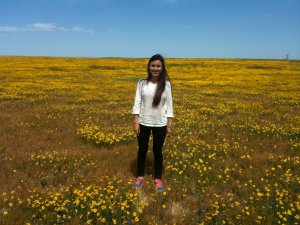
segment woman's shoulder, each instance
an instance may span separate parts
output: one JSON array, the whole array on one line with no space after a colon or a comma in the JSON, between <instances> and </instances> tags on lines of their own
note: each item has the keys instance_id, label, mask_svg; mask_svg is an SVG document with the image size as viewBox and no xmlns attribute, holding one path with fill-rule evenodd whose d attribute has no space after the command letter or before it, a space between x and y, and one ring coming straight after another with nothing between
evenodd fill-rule
<instances>
[{"instance_id":1,"label":"woman's shoulder","mask_svg":"<svg viewBox=\"0 0 300 225\"><path fill-rule=\"evenodd\" d=\"M171 88L171 86L172 86L170 81L168 79L166 82L166 87Z\"/></svg>"},{"instance_id":2,"label":"woman's shoulder","mask_svg":"<svg viewBox=\"0 0 300 225\"><path fill-rule=\"evenodd\" d=\"M139 79L138 83L139 85L143 85L147 83L147 79L143 78L141 79Z\"/></svg>"}]
</instances>

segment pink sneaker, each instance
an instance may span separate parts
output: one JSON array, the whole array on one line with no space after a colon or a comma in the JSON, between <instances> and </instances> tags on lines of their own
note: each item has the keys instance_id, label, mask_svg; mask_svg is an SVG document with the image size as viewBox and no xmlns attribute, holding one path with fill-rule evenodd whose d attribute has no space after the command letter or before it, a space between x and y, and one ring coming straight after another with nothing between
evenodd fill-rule
<instances>
[{"instance_id":1,"label":"pink sneaker","mask_svg":"<svg viewBox=\"0 0 300 225\"><path fill-rule=\"evenodd\" d=\"M155 179L155 183L158 190L164 190L164 187L162 182L161 179Z\"/></svg>"},{"instance_id":2,"label":"pink sneaker","mask_svg":"<svg viewBox=\"0 0 300 225\"><path fill-rule=\"evenodd\" d=\"M136 178L136 180L134 186L138 187L139 189L142 185L142 183L144 179L144 177L140 177Z\"/></svg>"}]
</instances>

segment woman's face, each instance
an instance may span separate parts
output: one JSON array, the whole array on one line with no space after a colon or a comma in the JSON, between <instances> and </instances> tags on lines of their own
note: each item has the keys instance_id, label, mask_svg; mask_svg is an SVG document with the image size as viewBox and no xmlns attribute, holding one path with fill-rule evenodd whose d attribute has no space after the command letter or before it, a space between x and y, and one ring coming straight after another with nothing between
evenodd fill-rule
<instances>
[{"instance_id":1,"label":"woman's face","mask_svg":"<svg viewBox=\"0 0 300 225\"><path fill-rule=\"evenodd\" d=\"M151 61L149 67L150 72L153 78L158 78L160 74L162 71L162 62L159 60L153 60L155 61Z\"/></svg>"}]
</instances>

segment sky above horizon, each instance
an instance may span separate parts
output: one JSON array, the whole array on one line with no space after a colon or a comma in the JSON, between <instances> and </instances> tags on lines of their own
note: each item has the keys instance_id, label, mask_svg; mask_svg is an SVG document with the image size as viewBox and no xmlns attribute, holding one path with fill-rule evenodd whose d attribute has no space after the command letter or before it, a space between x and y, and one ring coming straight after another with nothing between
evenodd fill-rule
<instances>
[{"instance_id":1,"label":"sky above horizon","mask_svg":"<svg viewBox=\"0 0 300 225\"><path fill-rule=\"evenodd\" d=\"M154 54L159 53L168 58L248 58L271 59L284 59L288 53L289 59L300 59L300 0L176 0L47 0L0 0L0 55L66 56L73 57L148 57Z\"/></svg>"}]
</instances>

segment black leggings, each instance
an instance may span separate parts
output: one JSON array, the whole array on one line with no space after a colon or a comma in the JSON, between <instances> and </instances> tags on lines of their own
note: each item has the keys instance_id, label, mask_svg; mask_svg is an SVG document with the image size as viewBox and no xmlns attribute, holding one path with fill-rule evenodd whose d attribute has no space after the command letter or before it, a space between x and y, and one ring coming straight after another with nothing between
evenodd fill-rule
<instances>
[{"instance_id":1,"label":"black leggings","mask_svg":"<svg viewBox=\"0 0 300 225\"><path fill-rule=\"evenodd\" d=\"M148 150L148 146L149 138L152 130L153 139L153 143L154 165L154 179L161 179L162 177L163 158L162 149L166 135L167 130L167 126L159 127L151 127L145 126L140 124L140 133L138 137L138 144L139 148L137 158L137 176L144 176L144 170L147 152Z\"/></svg>"}]
</instances>

